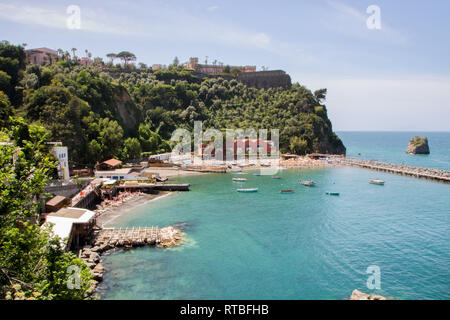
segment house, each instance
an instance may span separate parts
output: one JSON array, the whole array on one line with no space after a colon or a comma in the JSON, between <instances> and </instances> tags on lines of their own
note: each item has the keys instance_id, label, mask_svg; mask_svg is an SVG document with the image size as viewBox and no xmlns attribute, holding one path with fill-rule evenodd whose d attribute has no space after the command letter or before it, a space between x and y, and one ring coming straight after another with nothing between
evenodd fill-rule
<instances>
[{"instance_id":1,"label":"house","mask_svg":"<svg viewBox=\"0 0 450 320\"><path fill-rule=\"evenodd\" d=\"M25 51L28 63L41 65L51 63L57 61L58 56L58 52L55 50L43 47L43 48L30 49Z\"/></svg>"},{"instance_id":2,"label":"house","mask_svg":"<svg viewBox=\"0 0 450 320\"><path fill-rule=\"evenodd\" d=\"M223 73L223 69L226 67L222 64L217 64L215 63L211 65L212 64L199 64L199 60L198 57L191 57L188 62L187 67L188 68L195 70L195 71L207 74L218 74ZM246 65L248 66L229 66L230 69L235 69L240 70L238 71L242 73L251 72L255 72L256 70L256 66L250 66Z\"/></svg>"},{"instance_id":3,"label":"house","mask_svg":"<svg viewBox=\"0 0 450 320\"><path fill-rule=\"evenodd\" d=\"M108 160L103 162L97 165L96 168L98 170L110 170L119 168L122 164L122 161L115 159L110 159Z\"/></svg>"},{"instance_id":4,"label":"house","mask_svg":"<svg viewBox=\"0 0 450 320\"><path fill-rule=\"evenodd\" d=\"M83 58L78 59L78 63L81 65L86 66L92 66L93 64L93 60L91 58L85 57L81 57Z\"/></svg>"},{"instance_id":5,"label":"house","mask_svg":"<svg viewBox=\"0 0 450 320\"><path fill-rule=\"evenodd\" d=\"M62 142L51 142L47 144L52 144L55 146L51 148L51 153L56 157L58 161L58 165L57 167L59 179L68 181L69 179L70 181L69 161L68 154L68 149L66 146L62 146Z\"/></svg>"},{"instance_id":6,"label":"house","mask_svg":"<svg viewBox=\"0 0 450 320\"><path fill-rule=\"evenodd\" d=\"M115 159L110 159L97 165L97 169L95 172L95 177L101 179L124 180L147 180L148 178L141 175L144 169L144 166L140 166L126 167L122 168L122 161Z\"/></svg>"},{"instance_id":7,"label":"house","mask_svg":"<svg viewBox=\"0 0 450 320\"><path fill-rule=\"evenodd\" d=\"M69 208L63 208L53 213L48 214L46 218L46 222L44 225L52 224L52 229L55 235L59 236L62 242L61 243L65 250L70 250L71 247L78 247L91 237L92 232L96 222L95 216L95 212L86 209L67 207Z\"/></svg>"}]
</instances>

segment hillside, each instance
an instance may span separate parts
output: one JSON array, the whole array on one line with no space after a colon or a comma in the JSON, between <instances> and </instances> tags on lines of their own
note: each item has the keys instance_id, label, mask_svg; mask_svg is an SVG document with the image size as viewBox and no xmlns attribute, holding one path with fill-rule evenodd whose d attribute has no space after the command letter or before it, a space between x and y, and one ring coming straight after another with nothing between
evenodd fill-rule
<instances>
[{"instance_id":1,"label":"hillside","mask_svg":"<svg viewBox=\"0 0 450 320\"><path fill-rule=\"evenodd\" d=\"M84 67L61 61L47 66L29 65L25 67L23 61L22 48L2 43L0 50L0 78L0 90L6 93L0 95L0 101L3 105L0 120L3 127L8 125L8 114L20 115L30 122L38 122L48 129L53 141L61 141L69 147L71 159L78 165L90 165L111 157L130 159L140 156L141 152L154 153L170 151L169 139L176 128L185 128L192 131L195 120L203 121L203 128L214 128L222 130L229 128L280 129L280 151L301 154L314 152L344 154L345 148L341 141L334 133L324 104L326 88L313 92L295 82L290 89L277 88L259 89L248 87L235 79L211 78L202 78L188 70L173 66L168 69L154 72L150 69L119 73L115 70L113 76L105 70L93 67ZM16 68L5 68L5 59L9 59ZM18 83L13 88L12 79Z\"/></svg>"}]
</instances>

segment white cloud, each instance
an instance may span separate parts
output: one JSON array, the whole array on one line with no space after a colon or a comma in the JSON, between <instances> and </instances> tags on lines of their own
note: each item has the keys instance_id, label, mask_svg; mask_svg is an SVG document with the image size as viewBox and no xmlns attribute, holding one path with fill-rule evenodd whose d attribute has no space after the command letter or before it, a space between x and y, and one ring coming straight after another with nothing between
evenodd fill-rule
<instances>
[{"instance_id":1,"label":"white cloud","mask_svg":"<svg viewBox=\"0 0 450 320\"><path fill-rule=\"evenodd\" d=\"M96 33L132 36L141 37L149 39L209 42L238 46L248 46L269 49L271 38L265 32L257 32L231 24L193 15L180 8L176 8L161 4L149 3L147 9L149 13L145 20L136 19L132 20L123 17L119 17L99 9L92 9L85 6L81 6L81 31ZM67 17L66 8L61 6L44 7L25 4L10 4L0 3L0 19L23 24L61 29L67 29L66 24ZM126 5L133 10L139 10L139 7L131 8L133 4ZM210 7L211 11L217 9Z\"/></svg>"},{"instance_id":2,"label":"white cloud","mask_svg":"<svg viewBox=\"0 0 450 320\"><path fill-rule=\"evenodd\" d=\"M218 10L219 8L219 6L211 6L207 8L207 12L208 11L212 12Z\"/></svg>"}]
</instances>

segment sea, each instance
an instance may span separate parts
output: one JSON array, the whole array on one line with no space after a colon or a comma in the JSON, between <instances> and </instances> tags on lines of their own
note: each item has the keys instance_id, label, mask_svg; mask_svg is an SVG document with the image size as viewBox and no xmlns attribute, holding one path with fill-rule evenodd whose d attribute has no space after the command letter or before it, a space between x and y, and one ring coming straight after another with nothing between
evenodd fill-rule
<instances>
[{"instance_id":1,"label":"sea","mask_svg":"<svg viewBox=\"0 0 450 320\"><path fill-rule=\"evenodd\" d=\"M288 169L277 172L281 179L274 179L270 176L219 174L179 177L177 181L191 183L191 191L174 193L126 212L111 224L116 227L157 226L175 225L184 231L186 242L178 247L166 249L147 247L115 252L102 258L107 270L98 291L102 299L338 299L349 299L354 289L395 299L450 299L450 185L426 180L349 167L315 169ZM348 156L450 170L450 133L420 132L337 132L347 148ZM428 137L431 155L405 155L408 140L415 135ZM259 188L258 193L237 193L236 188ZM316 187L307 187L299 184L298 179L316 181ZM368 180L376 178L386 180L385 186L368 184ZM247 182L232 182L234 176L247 178ZM280 194L281 189L293 189L296 193ZM326 192L337 192L340 196L329 196Z\"/></svg>"}]
</instances>

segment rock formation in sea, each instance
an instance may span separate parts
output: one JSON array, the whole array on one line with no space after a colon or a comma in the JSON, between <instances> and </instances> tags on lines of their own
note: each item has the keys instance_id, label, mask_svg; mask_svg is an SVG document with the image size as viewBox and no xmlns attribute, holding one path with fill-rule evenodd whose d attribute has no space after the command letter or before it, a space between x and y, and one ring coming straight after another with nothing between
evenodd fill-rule
<instances>
[{"instance_id":1,"label":"rock formation in sea","mask_svg":"<svg viewBox=\"0 0 450 320\"><path fill-rule=\"evenodd\" d=\"M410 139L408 146L406 150L406 153L413 154L429 154L430 152L427 137L422 137L415 136L415 137Z\"/></svg>"},{"instance_id":2,"label":"rock formation in sea","mask_svg":"<svg viewBox=\"0 0 450 320\"><path fill-rule=\"evenodd\" d=\"M350 299L351 300L386 300L388 299L380 295L372 295L364 293L356 289L352 292Z\"/></svg>"}]
</instances>

